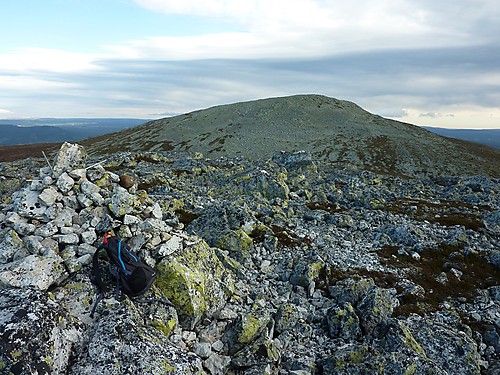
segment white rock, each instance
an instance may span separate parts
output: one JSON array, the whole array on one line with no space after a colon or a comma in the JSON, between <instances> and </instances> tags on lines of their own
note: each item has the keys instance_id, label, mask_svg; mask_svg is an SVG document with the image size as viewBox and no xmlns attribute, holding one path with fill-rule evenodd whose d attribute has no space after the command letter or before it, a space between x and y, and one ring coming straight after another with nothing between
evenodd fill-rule
<instances>
[{"instance_id":1,"label":"white rock","mask_svg":"<svg viewBox=\"0 0 500 375\"><path fill-rule=\"evenodd\" d=\"M45 187L41 180L32 180L30 186L30 190L35 191L42 191Z\"/></svg>"},{"instance_id":2,"label":"white rock","mask_svg":"<svg viewBox=\"0 0 500 375\"><path fill-rule=\"evenodd\" d=\"M75 185L75 181L65 172L61 174L61 175L58 179L56 183L56 184L60 191L64 193L68 193L73 187Z\"/></svg>"},{"instance_id":3,"label":"white rock","mask_svg":"<svg viewBox=\"0 0 500 375\"><path fill-rule=\"evenodd\" d=\"M83 243L92 244L96 241L97 237L95 230L91 229L93 230L88 230L84 232L81 233L81 238Z\"/></svg>"},{"instance_id":4,"label":"white rock","mask_svg":"<svg viewBox=\"0 0 500 375\"><path fill-rule=\"evenodd\" d=\"M76 212L72 209L68 208L64 208L58 212L57 215L54 220L54 224L60 228L63 227L68 226L72 226L73 222L73 218L76 214Z\"/></svg>"},{"instance_id":5,"label":"white rock","mask_svg":"<svg viewBox=\"0 0 500 375\"><path fill-rule=\"evenodd\" d=\"M52 236L60 243L65 244L78 244L79 242L79 238L77 234L73 233L71 234L64 234Z\"/></svg>"},{"instance_id":6,"label":"white rock","mask_svg":"<svg viewBox=\"0 0 500 375\"><path fill-rule=\"evenodd\" d=\"M133 235L129 226L127 225L121 225L118 231L118 236L122 238L131 238Z\"/></svg>"},{"instance_id":7,"label":"white rock","mask_svg":"<svg viewBox=\"0 0 500 375\"><path fill-rule=\"evenodd\" d=\"M173 253L182 249L183 247L183 240L179 237L175 235L174 235L165 243L161 245L159 250L158 252L160 256L167 256Z\"/></svg>"},{"instance_id":8,"label":"white rock","mask_svg":"<svg viewBox=\"0 0 500 375\"><path fill-rule=\"evenodd\" d=\"M61 175L65 171L70 171L77 168L74 167L84 167L85 163L86 155L85 151L83 147L77 144L73 144L65 142L61 147L56 156L54 160L53 167L54 175L57 177Z\"/></svg>"},{"instance_id":9,"label":"white rock","mask_svg":"<svg viewBox=\"0 0 500 375\"><path fill-rule=\"evenodd\" d=\"M45 257L41 257L38 255L30 255L20 260L0 266L0 283L14 287L35 287L44 291L57 281L61 279L66 273L61 258L57 256Z\"/></svg>"},{"instance_id":10,"label":"white rock","mask_svg":"<svg viewBox=\"0 0 500 375\"><path fill-rule=\"evenodd\" d=\"M59 231L60 231L61 234L65 235L70 234L75 232L75 229L72 227L61 227Z\"/></svg>"},{"instance_id":11,"label":"white rock","mask_svg":"<svg viewBox=\"0 0 500 375\"><path fill-rule=\"evenodd\" d=\"M51 221L37 228L34 233L36 235L44 237L49 237L57 233L58 232L58 228L53 221Z\"/></svg>"},{"instance_id":12,"label":"white rock","mask_svg":"<svg viewBox=\"0 0 500 375\"><path fill-rule=\"evenodd\" d=\"M43 219L47 208L46 206L41 205L38 198L40 194L38 192L27 189L22 189L24 190L19 191L14 200L14 209L19 215L27 218L38 219Z\"/></svg>"},{"instance_id":13,"label":"white rock","mask_svg":"<svg viewBox=\"0 0 500 375\"><path fill-rule=\"evenodd\" d=\"M41 192L38 198L45 206L51 206L55 203L58 198L62 198L59 193L54 187L50 186L49 186Z\"/></svg>"},{"instance_id":14,"label":"white rock","mask_svg":"<svg viewBox=\"0 0 500 375\"><path fill-rule=\"evenodd\" d=\"M152 217L153 217L157 219L162 219L163 215L162 209L161 209L160 205L156 202L155 202L152 208L152 212L151 213Z\"/></svg>"},{"instance_id":15,"label":"white rock","mask_svg":"<svg viewBox=\"0 0 500 375\"><path fill-rule=\"evenodd\" d=\"M85 168L82 168L78 169L74 169L68 172L69 176L77 180L83 179L86 178L86 172L87 172Z\"/></svg>"},{"instance_id":16,"label":"white rock","mask_svg":"<svg viewBox=\"0 0 500 375\"><path fill-rule=\"evenodd\" d=\"M141 219L138 217L133 215L127 214L126 214L123 219L123 223L126 225L129 225L136 224L140 223Z\"/></svg>"}]
</instances>

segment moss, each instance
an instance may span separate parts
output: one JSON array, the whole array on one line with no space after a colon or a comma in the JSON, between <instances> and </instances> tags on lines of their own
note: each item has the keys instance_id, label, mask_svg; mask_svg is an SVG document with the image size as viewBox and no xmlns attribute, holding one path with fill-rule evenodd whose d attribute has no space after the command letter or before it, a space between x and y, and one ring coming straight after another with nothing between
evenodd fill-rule
<instances>
[{"instance_id":1,"label":"moss","mask_svg":"<svg viewBox=\"0 0 500 375\"><path fill-rule=\"evenodd\" d=\"M346 364L344 360L342 359L337 359L335 365L336 363L336 368L339 370L343 370L345 368Z\"/></svg>"},{"instance_id":2,"label":"moss","mask_svg":"<svg viewBox=\"0 0 500 375\"><path fill-rule=\"evenodd\" d=\"M157 285L162 291L175 305L181 309L183 314L188 316L201 315L207 308L205 298L204 286L205 282L205 275L201 272L197 272L190 269L176 260L173 260L167 263L163 263L158 266L158 272Z\"/></svg>"},{"instance_id":3,"label":"moss","mask_svg":"<svg viewBox=\"0 0 500 375\"><path fill-rule=\"evenodd\" d=\"M54 366L54 361L53 359L49 357L45 357L44 360L45 363L51 368L55 367Z\"/></svg>"},{"instance_id":4,"label":"moss","mask_svg":"<svg viewBox=\"0 0 500 375\"><path fill-rule=\"evenodd\" d=\"M417 367L416 363L413 363L405 369L404 375L414 375L417 369Z\"/></svg>"},{"instance_id":5,"label":"moss","mask_svg":"<svg viewBox=\"0 0 500 375\"><path fill-rule=\"evenodd\" d=\"M278 361L280 358L280 354L278 349L274 343L275 342L269 341L265 341L262 346L262 348L265 354L265 357L273 361Z\"/></svg>"},{"instance_id":6,"label":"moss","mask_svg":"<svg viewBox=\"0 0 500 375\"><path fill-rule=\"evenodd\" d=\"M314 280L318 278L320 274L321 274L324 272L325 264L322 262L318 262L311 264L309 267L308 273L307 275L309 279Z\"/></svg>"},{"instance_id":7,"label":"moss","mask_svg":"<svg viewBox=\"0 0 500 375\"><path fill-rule=\"evenodd\" d=\"M198 318L212 306L220 303L221 291L228 297L234 293L234 284L230 273L224 267L215 254L214 250L210 248L203 240L186 249L181 255L176 258L169 259L162 262L158 265L158 274L156 284L164 295L168 297L180 310L180 314L184 316Z\"/></svg>"},{"instance_id":8,"label":"moss","mask_svg":"<svg viewBox=\"0 0 500 375\"><path fill-rule=\"evenodd\" d=\"M359 364L363 362L368 351L368 347L366 346L364 346L359 349L359 350L351 352L349 355L350 360L354 363L357 364Z\"/></svg>"},{"instance_id":9,"label":"moss","mask_svg":"<svg viewBox=\"0 0 500 375\"><path fill-rule=\"evenodd\" d=\"M404 336L403 341L405 345L406 346L418 354L423 357L426 357L425 351L422 347L416 340L408 328L401 323L400 327Z\"/></svg>"},{"instance_id":10,"label":"moss","mask_svg":"<svg viewBox=\"0 0 500 375\"><path fill-rule=\"evenodd\" d=\"M175 319L171 319L166 322L165 322L161 320L153 320L152 325L158 330L165 336L170 336L170 335L174 329L177 323Z\"/></svg>"},{"instance_id":11,"label":"moss","mask_svg":"<svg viewBox=\"0 0 500 375\"><path fill-rule=\"evenodd\" d=\"M21 357L23 354L24 353L18 350L13 350L15 351L11 351L10 354L11 358L15 361L17 361L19 357Z\"/></svg>"},{"instance_id":12,"label":"moss","mask_svg":"<svg viewBox=\"0 0 500 375\"><path fill-rule=\"evenodd\" d=\"M243 344L247 344L254 340L262 327L262 321L255 317L250 315L246 315L242 320L242 329L238 337L238 341Z\"/></svg>"}]
</instances>

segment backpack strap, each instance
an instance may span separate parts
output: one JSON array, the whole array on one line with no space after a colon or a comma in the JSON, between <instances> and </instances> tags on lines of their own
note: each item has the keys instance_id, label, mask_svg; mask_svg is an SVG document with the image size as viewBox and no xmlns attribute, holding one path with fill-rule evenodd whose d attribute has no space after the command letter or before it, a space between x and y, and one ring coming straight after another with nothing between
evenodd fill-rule
<instances>
[{"instance_id":1,"label":"backpack strap","mask_svg":"<svg viewBox=\"0 0 500 375\"><path fill-rule=\"evenodd\" d=\"M99 264L99 252L107 246L103 243L98 247L93 256L93 280L96 285L98 289L98 295L90 313L90 317L93 318L96 309L98 304L104 297L104 286L101 275Z\"/></svg>"}]
</instances>

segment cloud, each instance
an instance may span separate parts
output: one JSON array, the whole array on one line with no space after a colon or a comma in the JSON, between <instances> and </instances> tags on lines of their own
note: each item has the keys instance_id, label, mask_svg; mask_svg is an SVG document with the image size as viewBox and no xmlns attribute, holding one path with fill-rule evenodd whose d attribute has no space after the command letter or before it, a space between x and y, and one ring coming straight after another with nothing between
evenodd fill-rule
<instances>
[{"instance_id":1,"label":"cloud","mask_svg":"<svg viewBox=\"0 0 500 375\"><path fill-rule=\"evenodd\" d=\"M455 115L453 114L444 114L433 112L426 112L428 113L423 113L419 114L419 117L435 118L448 117L455 117Z\"/></svg>"},{"instance_id":2,"label":"cloud","mask_svg":"<svg viewBox=\"0 0 500 375\"><path fill-rule=\"evenodd\" d=\"M7 114L12 113L12 112L6 109L4 109L0 108L0 114Z\"/></svg>"}]
</instances>

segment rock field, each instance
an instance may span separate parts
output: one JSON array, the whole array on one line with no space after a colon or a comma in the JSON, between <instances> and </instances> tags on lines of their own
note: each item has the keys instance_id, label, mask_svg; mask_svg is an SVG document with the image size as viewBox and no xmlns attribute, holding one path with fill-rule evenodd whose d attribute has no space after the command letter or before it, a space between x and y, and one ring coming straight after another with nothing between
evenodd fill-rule
<instances>
[{"instance_id":1,"label":"rock field","mask_svg":"<svg viewBox=\"0 0 500 375\"><path fill-rule=\"evenodd\" d=\"M30 159L0 164L0 309L0 374L296 374L500 374L500 180L481 176L444 176L421 179L378 174L361 170L341 170L304 152L277 152L269 160L251 161L241 158L209 159L200 154L169 151L110 154L103 160L88 156L83 146L65 143L49 166L44 159ZM91 280L92 257L105 232L112 230L159 272L153 288L142 298L113 298L113 277L103 268L109 288L93 319L89 315L97 291ZM175 307L160 303L155 297L167 297Z\"/></svg>"}]
</instances>

